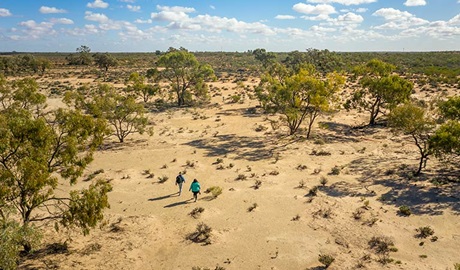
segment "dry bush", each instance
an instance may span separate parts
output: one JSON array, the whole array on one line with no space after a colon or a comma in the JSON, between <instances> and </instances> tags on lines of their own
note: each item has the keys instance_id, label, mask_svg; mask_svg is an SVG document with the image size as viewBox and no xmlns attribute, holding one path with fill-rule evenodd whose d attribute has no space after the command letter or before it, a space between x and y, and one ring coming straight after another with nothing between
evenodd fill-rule
<instances>
[{"instance_id":1,"label":"dry bush","mask_svg":"<svg viewBox=\"0 0 460 270\"><path fill-rule=\"evenodd\" d=\"M192 217L196 219L200 217L201 213L204 212L205 209L202 207L197 207L195 208L188 214Z\"/></svg>"},{"instance_id":2,"label":"dry bush","mask_svg":"<svg viewBox=\"0 0 460 270\"><path fill-rule=\"evenodd\" d=\"M253 203L250 207L248 207L247 211L250 212L254 211L258 206L258 204L257 203Z\"/></svg>"},{"instance_id":3,"label":"dry bush","mask_svg":"<svg viewBox=\"0 0 460 270\"><path fill-rule=\"evenodd\" d=\"M211 244L212 228L204 223L202 222L197 225L196 230L196 231L191 233L185 238L195 243L202 243L206 245L207 245Z\"/></svg>"},{"instance_id":4,"label":"dry bush","mask_svg":"<svg viewBox=\"0 0 460 270\"><path fill-rule=\"evenodd\" d=\"M332 255L326 254L319 254L318 261L323 264L326 269L330 266L335 259Z\"/></svg>"}]
</instances>

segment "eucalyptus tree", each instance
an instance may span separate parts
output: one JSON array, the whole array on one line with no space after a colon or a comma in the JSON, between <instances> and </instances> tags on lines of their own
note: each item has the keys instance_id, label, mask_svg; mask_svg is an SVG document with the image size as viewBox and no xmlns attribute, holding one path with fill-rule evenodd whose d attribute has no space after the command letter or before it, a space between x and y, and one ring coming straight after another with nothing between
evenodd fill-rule
<instances>
[{"instance_id":1,"label":"eucalyptus tree","mask_svg":"<svg viewBox=\"0 0 460 270\"><path fill-rule=\"evenodd\" d=\"M377 117L388 109L390 110L400 104L408 101L413 89L413 84L400 76L392 73L395 69L395 66L376 59L374 59L363 65L355 67L355 74L360 77L359 81L361 88L353 93L352 98L346 103L346 108L361 108L369 113L369 125L375 125Z\"/></svg>"},{"instance_id":2,"label":"eucalyptus tree","mask_svg":"<svg viewBox=\"0 0 460 270\"><path fill-rule=\"evenodd\" d=\"M112 188L105 180L99 180L89 185L86 189L72 190L69 194L55 193L60 179L69 181L71 185L75 184L93 158L93 154L103 141L106 130L104 122L87 115L76 109L59 109L45 112L39 108L46 107L46 97L38 92L38 85L29 79L10 82L0 78L0 88L2 92L2 101L0 105L0 245L0 268L7 269L16 262L21 248L29 253L39 241L40 229L35 224L40 223L40 227L54 222L54 227L80 228L85 235L103 219L103 210L109 206L107 194Z\"/></svg>"},{"instance_id":3,"label":"eucalyptus tree","mask_svg":"<svg viewBox=\"0 0 460 270\"><path fill-rule=\"evenodd\" d=\"M167 80L170 84L172 92L176 95L178 107L190 103L193 95L203 95L203 85L206 80L213 79L215 78L214 71L210 65L200 63L193 54L182 48L178 49L170 48L167 53L161 56L157 62L158 66L164 68L160 71L162 78Z\"/></svg>"}]
</instances>

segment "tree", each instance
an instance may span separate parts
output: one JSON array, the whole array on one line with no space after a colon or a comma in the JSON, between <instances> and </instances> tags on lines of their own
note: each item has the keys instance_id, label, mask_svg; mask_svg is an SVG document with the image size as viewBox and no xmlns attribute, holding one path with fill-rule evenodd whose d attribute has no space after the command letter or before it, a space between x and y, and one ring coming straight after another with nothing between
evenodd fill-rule
<instances>
[{"instance_id":1,"label":"tree","mask_svg":"<svg viewBox=\"0 0 460 270\"><path fill-rule=\"evenodd\" d=\"M268 74L263 77L259 86L256 91L256 95L261 102L263 107L268 111L278 112L284 115L284 118L289 128L289 135L295 134L300 126L306 118L308 119L307 138L309 138L313 124L317 117L322 113L330 111L332 102L334 95L344 83L345 79L341 76L335 73L328 74L326 78L322 79L316 74L309 70L302 69L297 73L291 76L282 71L276 74L280 74L283 76L275 76Z\"/></svg>"},{"instance_id":2,"label":"tree","mask_svg":"<svg viewBox=\"0 0 460 270\"><path fill-rule=\"evenodd\" d=\"M314 49L312 48L308 48L304 58L306 62L313 65L317 71L323 74L329 73L334 71L338 71L342 68L344 64L341 56L335 52L331 52L327 49L323 50Z\"/></svg>"},{"instance_id":3,"label":"tree","mask_svg":"<svg viewBox=\"0 0 460 270\"><path fill-rule=\"evenodd\" d=\"M72 92L66 93L65 101L68 105L74 103L77 108L82 108L90 115L96 118L107 121L109 126L111 127L110 132L112 135L117 137L120 143L124 142L125 138L131 134L136 133L144 134L147 124L147 119L144 115L145 109L143 105L136 102L134 96L125 96L119 93L109 85L101 84L98 90L87 97L85 97L80 93Z\"/></svg>"},{"instance_id":4,"label":"tree","mask_svg":"<svg viewBox=\"0 0 460 270\"><path fill-rule=\"evenodd\" d=\"M362 87L361 89L355 92L350 100L345 105L346 108L359 107L369 112L370 114L369 121L369 125L376 125L376 118L386 109L391 109L402 103L407 102L413 90L413 84L409 81L397 75L391 74L391 72L396 68L392 65L375 59L370 61L365 65L359 66L355 68L355 74L362 77L359 81Z\"/></svg>"},{"instance_id":5,"label":"tree","mask_svg":"<svg viewBox=\"0 0 460 270\"><path fill-rule=\"evenodd\" d=\"M46 104L46 98L40 94L33 83L22 84L24 81L3 84L2 88L9 89L0 109L0 227L1 231L0 238L6 241L1 244L0 257L17 258L20 245L27 252L31 251L37 239L38 228L33 224L44 221L55 221L55 227L80 228L85 235L102 220L103 210L109 206L107 195L111 188L107 182L100 180L80 191L71 191L68 197L60 193L59 197L54 193L58 186L59 176L74 185L93 158L93 153L102 142L105 131L104 123L82 113L78 110L60 109L46 113L35 109ZM0 263L0 268L7 267Z\"/></svg>"},{"instance_id":6,"label":"tree","mask_svg":"<svg viewBox=\"0 0 460 270\"><path fill-rule=\"evenodd\" d=\"M429 117L427 115L426 109L411 103L406 103L393 109L388 118L389 126L392 127L394 132L399 133L403 133L411 136L419 151L420 156L419 161L419 165L415 175L419 175L426 164L428 157L433 153L429 145L429 141L435 126L434 121Z\"/></svg>"},{"instance_id":7,"label":"tree","mask_svg":"<svg viewBox=\"0 0 460 270\"><path fill-rule=\"evenodd\" d=\"M441 116L441 120L446 121L442 123L430 140L430 146L438 157L448 156L452 155L456 156L460 156L460 122L459 124L460 116L460 97L456 96L457 97L451 97L446 100L439 103L439 109Z\"/></svg>"},{"instance_id":8,"label":"tree","mask_svg":"<svg viewBox=\"0 0 460 270\"><path fill-rule=\"evenodd\" d=\"M77 54L68 56L68 57L65 58L68 60L69 65L91 65L92 61L91 56L90 54L91 50L88 46L82 45L76 49Z\"/></svg>"},{"instance_id":9,"label":"tree","mask_svg":"<svg viewBox=\"0 0 460 270\"><path fill-rule=\"evenodd\" d=\"M276 61L276 55L272 52L266 52L266 50L262 48L257 48L259 49L255 49L252 53L254 55L255 59L261 62L263 67L266 68L268 67Z\"/></svg>"},{"instance_id":10,"label":"tree","mask_svg":"<svg viewBox=\"0 0 460 270\"><path fill-rule=\"evenodd\" d=\"M101 54L102 53L97 53L92 56L95 61L94 61L99 68L103 69L107 72L110 66L111 67L115 67L117 64L118 63L116 59L111 55L107 53Z\"/></svg>"},{"instance_id":11,"label":"tree","mask_svg":"<svg viewBox=\"0 0 460 270\"><path fill-rule=\"evenodd\" d=\"M146 78L138 73L136 72L132 72L134 73L131 73L127 82L127 86L126 90L127 92L132 94L137 97L138 96L142 98L145 103L154 95L159 91L159 86L157 85L146 84Z\"/></svg>"},{"instance_id":12,"label":"tree","mask_svg":"<svg viewBox=\"0 0 460 270\"><path fill-rule=\"evenodd\" d=\"M179 107L191 101L190 98L192 94L200 84L209 79L214 78L214 71L210 65L199 63L193 54L182 48L178 50L170 48L167 53L161 56L158 61L158 66L165 68L161 72L161 76L170 82L172 90L177 95L177 103Z\"/></svg>"}]
</instances>

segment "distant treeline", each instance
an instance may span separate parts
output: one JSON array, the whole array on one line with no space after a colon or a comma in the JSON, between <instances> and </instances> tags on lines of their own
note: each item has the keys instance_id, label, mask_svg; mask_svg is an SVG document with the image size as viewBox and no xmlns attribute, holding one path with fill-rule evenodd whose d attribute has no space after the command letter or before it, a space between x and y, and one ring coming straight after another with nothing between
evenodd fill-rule
<instances>
[{"instance_id":1,"label":"distant treeline","mask_svg":"<svg viewBox=\"0 0 460 270\"><path fill-rule=\"evenodd\" d=\"M367 62L372 59L378 59L396 66L398 72L403 73L422 74L444 82L455 83L460 75L460 51L426 52L334 52L327 50L308 49L304 51L282 52L269 52L279 61L309 61L317 67L346 72L351 72L352 67ZM6 52L0 53L0 74L9 75L18 75L25 72L32 73L42 73L52 66L57 68L68 65L78 65L76 58L82 51L74 53L34 53ZM243 52L194 52L196 58L200 61L211 65L217 73L224 72L232 73L239 72L258 72L261 62L256 60L254 52L260 49ZM156 66L157 59L166 52L157 51L149 53L105 53L115 59L118 66L151 68ZM100 66L96 61L86 62L82 64Z\"/></svg>"}]
</instances>

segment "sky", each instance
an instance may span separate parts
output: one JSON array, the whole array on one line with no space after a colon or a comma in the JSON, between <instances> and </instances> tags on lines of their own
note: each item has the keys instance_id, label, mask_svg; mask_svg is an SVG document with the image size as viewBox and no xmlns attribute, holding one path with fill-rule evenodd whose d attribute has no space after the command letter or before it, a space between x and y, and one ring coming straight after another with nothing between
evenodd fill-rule
<instances>
[{"instance_id":1,"label":"sky","mask_svg":"<svg viewBox=\"0 0 460 270\"><path fill-rule=\"evenodd\" d=\"M165 51L170 47L183 47L191 51L246 51L261 48L275 52L304 51L310 48L334 51L445 51L460 50L460 0L245 0L48 0L0 0L0 52L73 52L82 45L90 47L92 52L144 52Z\"/></svg>"}]
</instances>

